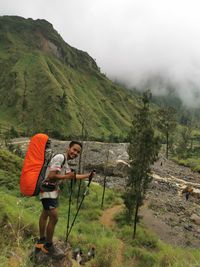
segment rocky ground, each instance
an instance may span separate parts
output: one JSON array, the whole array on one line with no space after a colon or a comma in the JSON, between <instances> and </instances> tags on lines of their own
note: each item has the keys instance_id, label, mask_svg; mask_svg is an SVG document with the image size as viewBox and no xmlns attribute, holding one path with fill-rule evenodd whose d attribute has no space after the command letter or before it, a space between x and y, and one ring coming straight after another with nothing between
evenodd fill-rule
<instances>
[{"instance_id":1,"label":"rocky ground","mask_svg":"<svg viewBox=\"0 0 200 267\"><path fill-rule=\"evenodd\" d=\"M200 174L193 172L187 167L180 166L169 160L162 158L153 165L153 170L156 175L152 182L148 191L145 204L142 208L141 213L144 219L144 224L150 228L158 234L162 240L176 246L181 246L200 247L200 201L198 194L191 194L187 201L184 194L182 194L182 189L187 186L188 183L194 183L193 189L199 191L194 186L198 187L200 182ZM162 180L158 179L160 176Z\"/></svg>"}]
</instances>

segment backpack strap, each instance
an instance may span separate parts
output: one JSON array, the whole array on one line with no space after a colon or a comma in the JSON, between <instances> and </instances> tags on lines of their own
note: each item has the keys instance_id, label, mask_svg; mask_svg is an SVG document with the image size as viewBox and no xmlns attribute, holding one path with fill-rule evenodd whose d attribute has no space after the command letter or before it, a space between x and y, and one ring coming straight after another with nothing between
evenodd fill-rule
<instances>
[{"instance_id":1,"label":"backpack strap","mask_svg":"<svg viewBox=\"0 0 200 267\"><path fill-rule=\"evenodd\" d=\"M46 178L42 178L44 179L40 182L40 191L43 192L50 192L55 190L55 184L52 182L48 182L50 181ZM64 157L64 159L61 165L61 169L63 167L66 161L66 157L64 153L56 153L58 154L53 154L47 165L44 167L46 167L45 170L43 177L45 177L46 169L47 171L47 166L53 158L54 157L59 154L62 154Z\"/></svg>"},{"instance_id":2,"label":"backpack strap","mask_svg":"<svg viewBox=\"0 0 200 267\"><path fill-rule=\"evenodd\" d=\"M64 156L64 160L61 166L61 169L63 167L66 161L66 157L64 153L61 154Z\"/></svg>"},{"instance_id":3,"label":"backpack strap","mask_svg":"<svg viewBox=\"0 0 200 267\"><path fill-rule=\"evenodd\" d=\"M50 164L50 162L56 155L60 155L60 154L64 156L64 159L61 165L61 169L63 167L66 161L66 157L64 153L55 153L57 154L53 154L49 162Z\"/></svg>"}]
</instances>

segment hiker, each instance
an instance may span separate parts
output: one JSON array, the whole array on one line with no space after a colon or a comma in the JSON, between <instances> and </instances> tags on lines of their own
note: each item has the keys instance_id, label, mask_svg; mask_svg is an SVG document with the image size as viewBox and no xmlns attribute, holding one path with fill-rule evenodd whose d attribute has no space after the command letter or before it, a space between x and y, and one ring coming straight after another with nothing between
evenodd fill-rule
<instances>
[{"instance_id":1,"label":"hiker","mask_svg":"<svg viewBox=\"0 0 200 267\"><path fill-rule=\"evenodd\" d=\"M185 194L186 202L189 198L190 192L188 190Z\"/></svg>"},{"instance_id":2,"label":"hiker","mask_svg":"<svg viewBox=\"0 0 200 267\"><path fill-rule=\"evenodd\" d=\"M51 160L48 166L45 176L45 181L49 181L55 185L55 190L48 192L40 192L40 199L42 203L43 207L42 213L41 213L39 221L39 228L40 238L35 246L37 250L40 249L45 253L50 255L54 258L62 258L65 254L53 245L53 237L56 224L58 220L58 204L59 186L59 182L63 180L74 179L85 179L90 177L91 173L83 174L76 174L69 168L68 161L76 158L80 153L82 148L82 144L77 141L72 141L67 149L65 154L56 154Z\"/></svg>"},{"instance_id":3,"label":"hiker","mask_svg":"<svg viewBox=\"0 0 200 267\"><path fill-rule=\"evenodd\" d=\"M182 194L184 193L185 195L186 201L188 201L190 195L193 191L193 188L189 186L187 186L187 187L183 189Z\"/></svg>"}]
</instances>

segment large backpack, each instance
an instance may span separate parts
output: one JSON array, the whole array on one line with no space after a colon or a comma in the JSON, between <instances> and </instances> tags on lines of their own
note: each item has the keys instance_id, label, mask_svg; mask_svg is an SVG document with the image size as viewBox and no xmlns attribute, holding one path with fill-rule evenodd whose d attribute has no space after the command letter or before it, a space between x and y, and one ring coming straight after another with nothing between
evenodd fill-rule
<instances>
[{"instance_id":1,"label":"large backpack","mask_svg":"<svg viewBox=\"0 0 200 267\"><path fill-rule=\"evenodd\" d=\"M51 148L51 142L47 134L45 134L40 133L35 135L31 138L25 157L21 175L20 180L20 192L25 196L34 196L38 195L40 191L40 187L45 178L45 175L47 167L50 161L55 154L53 154L53 152Z\"/></svg>"}]
</instances>

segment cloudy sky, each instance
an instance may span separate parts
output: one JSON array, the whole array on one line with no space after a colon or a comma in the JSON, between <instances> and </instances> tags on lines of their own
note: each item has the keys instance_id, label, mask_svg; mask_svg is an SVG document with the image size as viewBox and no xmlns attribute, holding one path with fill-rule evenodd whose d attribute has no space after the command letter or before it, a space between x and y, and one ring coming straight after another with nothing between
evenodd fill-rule
<instances>
[{"instance_id":1,"label":"cloudy sky","mask_svg":"<svg viewBox=\"0 0 200 267\"><path fill-rule=\"evenodd\" d=\"M200 90L200 0L55 0L0 0L0 15L15 15L22 16L26 18L30 17L34 19L45 19L52 23L54 27L68 44L89 53L96 61L102 72L111 78L121 80L131 87L144 85L146 80L157 77L160 81L159 86L155 84L150 88L160 94L165 93L165 84L171 84L176 86L177 92L181 95L185 102L191 105L200 105L200 100L197 101Z\"/></svg>"}]
</instances>

